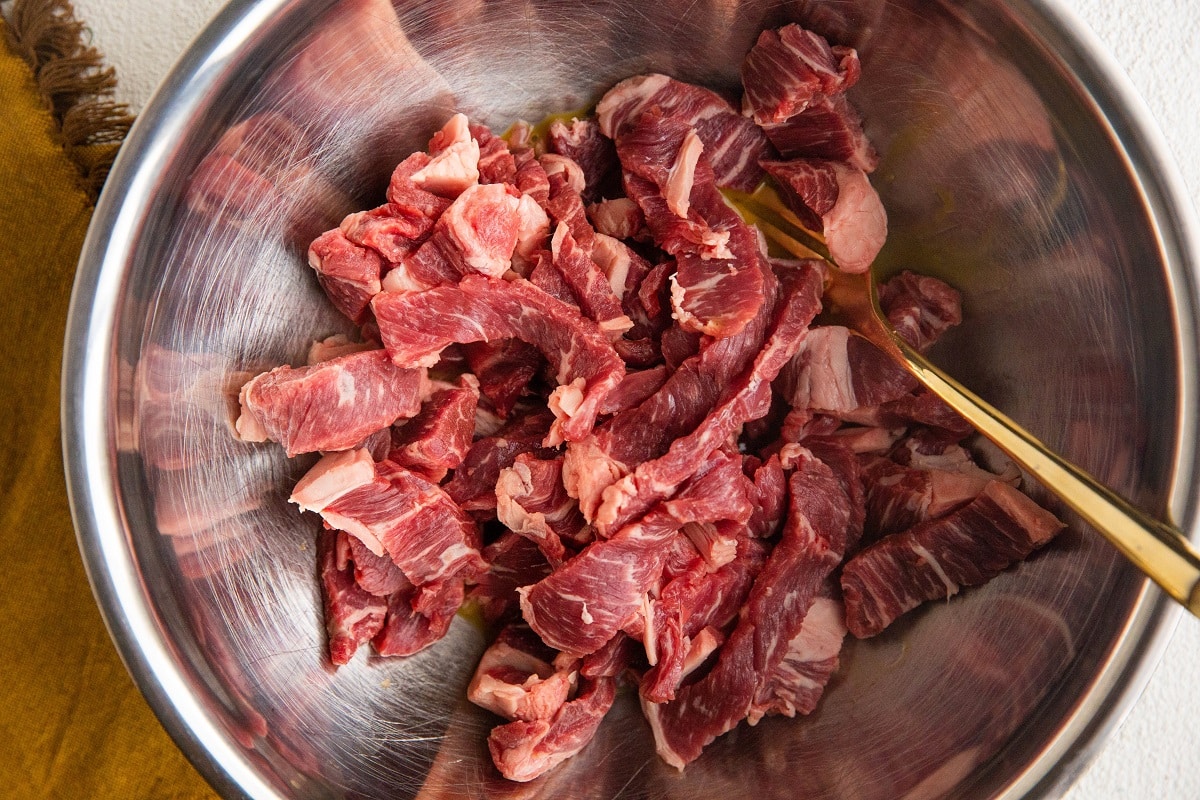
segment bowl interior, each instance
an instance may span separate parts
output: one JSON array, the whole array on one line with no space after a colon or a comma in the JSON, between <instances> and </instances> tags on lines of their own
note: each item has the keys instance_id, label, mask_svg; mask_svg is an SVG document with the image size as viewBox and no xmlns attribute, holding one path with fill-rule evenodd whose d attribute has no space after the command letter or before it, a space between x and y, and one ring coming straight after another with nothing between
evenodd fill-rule
<instances>
[{"instance_id":1,"label":"bowl interior","mask_svg":"<svg viewBox=\"0 0 1200 800\"><path fill-rule=\"evenodd\" d=\"M759 30L795 19L862 52L864 78L851 93L884 160L873 179L889 211L891 233L881 263L940 276L964 291L965 323L937 345L934 360L1056 448L1144 508L1161 513L1170 497L1181 433L1175 294L1155 218L1116 135L1055 45L1054 30L1039 8L1018 3L862 2L450 2L283 0L233 6L193 51L146 113L119 167L106 207L118 223L94 233L84 260L115 274L104 433L122 530L80 531L86 556L98 537L128 549L152 621L140 632L121 626L122 603L97 588L122 648L145 687L158 679L138 653L154 638L211 729L205 742L177 718L169 727L217 785L266 797L802 797L809 798L992 797L1049 773L1052 747L1075 718L1096 714L1122 665L1148 636L1143 582L1104 542L1052 503L1072 527L1051 548L984 587L909 615L875 640L847 643L841 666L816 713L803 720L771 718L723 737L681 775L658 761L633 696L622 696L592 745L564 766L523 788L499 780L483 745L493 718L464 701L464 688L485 641L471 622L458 618L444 642L408 660L359 659L335 672L327 666L313 545L318 522L287 505L287 492L312 459L288 459L274 446L240 444L229 436L229 391L250 373L302 358L312 339L347 330L304 264L307 242L351 211L379 204L390 168L456 109L501 131L514 121L590 105L615 80L655 70L722 89L737 87L739 62ZM178 696L156 702L165 719Z\"/></svg>"}]
</instances>

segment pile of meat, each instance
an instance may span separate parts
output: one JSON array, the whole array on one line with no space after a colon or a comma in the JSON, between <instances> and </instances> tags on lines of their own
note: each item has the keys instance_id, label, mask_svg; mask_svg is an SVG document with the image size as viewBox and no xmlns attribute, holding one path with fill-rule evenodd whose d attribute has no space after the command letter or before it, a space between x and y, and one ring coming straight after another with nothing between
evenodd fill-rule
<instances>
[{"instance_id":1,"label":"pile of meat","mask_svg":"<svg viewBox=\"0 0 1200 800\"><path fill-rule=\"evenodd\" d=\"M488 738L495 764L508 779L528 781L583 748L612 704L620 680L635 684L662 759L681 768L741 721L812 712L834 669L845 633L870 637L919 604L984 582L1045 543L1063 526L1016 489L1017 471L988 472L960 444L972 430L867 340L842 326L816 325L828 264L768 257L764 240L722 199L721 188L750 190L771 175L797 214L823 236L839 269L865 271L886 237L885 213L866 176L878 160L844 94L860 75L857 54L793 25L763 34L744 61L741 109L719 94L657 74L629 78L604 95L594 117L554 123L543 137L520 124L502 138L458 115L394 170L384 206L351 215L311 244L310 263L330 299L361 331L360 343L341 335L315 344L306 367L283 366L251 379L241 390L240 436L322 456L295 488L292 501L325 520L318 551L331 659L344 665L366 641L382 656L409 656L442 638L463 602L475 602L497 634L470 684L469 699L506 719ZM907 272L884 285L880 300L891 322L911 344L924 350L961 318L958 292L936 280Z\"/></svg>"}]
</instances>

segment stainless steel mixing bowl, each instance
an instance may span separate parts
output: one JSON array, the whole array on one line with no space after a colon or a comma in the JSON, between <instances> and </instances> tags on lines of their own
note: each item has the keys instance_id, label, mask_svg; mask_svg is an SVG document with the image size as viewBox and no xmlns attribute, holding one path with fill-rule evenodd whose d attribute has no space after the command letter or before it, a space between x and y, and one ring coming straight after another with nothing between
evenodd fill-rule
<instances>
[{"instance_id":1,"label":"stainless steel mixing bowl","mask_svg":"<svg viewBox=\"0 0 1200 800\"><path fill-rule=\"evenodd\" d=\"M1176 617L1176 610L1077 520L1054 546L985 587L915 613L875 640L851 643L819 710L808 719L771 719L723 738L681 775L657 761L632 697L623 697L591 746L567 764L527 787L507 785L492 772L483 744L490 717L464 703L462 688L484 643L475 627L458 619L445 642L408 660L360 659L334 673L326 665L313 544L316 523L286 504L289 485L309 462L285 459L277 447L236 443L227 429L228 393L246 372L301 358L311 338L346 328L324 301L303 258L308 240L349 211L378 203L390 167L456 108L501 130L514 120L587 105L618 78L654 69L717 87L736 86L738 63L759 29L795 19L861 49L864 79L852 94L886 160L874 177L890 214L892 234L882 262L946 276L966 293L966 321L936 350L936 359L993 403L1140 505L1196 531L1197 246L1180 192L1138 101L1090 36L1050 0L875 1L606 0L588 4L525 0L235 0L188 51L135 126L97 209L81 262L67 336L63 417L68 474L80 544L101 607L127 664L163 723L205 776L229 798L403 797L894 798L1056 796L1076 777L1143 685Z\"/></svg>"}]
</instances>

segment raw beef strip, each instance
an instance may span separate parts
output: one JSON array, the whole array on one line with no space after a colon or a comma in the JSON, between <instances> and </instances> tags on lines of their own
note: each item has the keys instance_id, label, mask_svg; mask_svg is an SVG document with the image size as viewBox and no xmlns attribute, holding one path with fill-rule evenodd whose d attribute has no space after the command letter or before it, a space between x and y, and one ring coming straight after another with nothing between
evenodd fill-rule
<instances>
[{"instance_id":1,"label":"raw beef strip","mask_svg":"<svg viewBox=\"0 0 1200 800\"><path fill-rule=\"evenodd\" d=\"M335 229L323 234L314 241L308 250L308 263L316 271L318 282L336 309L358 325L366 319L370 299L380 291L384 261L376 251L356 244L349 240L341 230Z\"/></svg>"},{"instance_id":2,"label":"raw beef strip","mask_svg":"<svg viewBox=\"0 0 1200 800\"><path fill-rule=\"evenodd\" d=\"M541 207L545 208L549 202L550 192L549 178L545 170L535 156L532 150L526 148L515 153L517 168L514 184L521 192L536 201Z\"/></svg>"},{"instance_id":3,"label":"raw beef strip","mask_svg":"<svg viewBox=\"0 0 1200 800\"><path fill-rule=\"evenodd\" d=\"M417 249L425 237L421 234L413 235L414 225L408 220L394 213L390 203L376 208L350 214L343 218L338 230L351 242L374 251L382 257L385 263L385 270ZM310 254L310 265L316 266L313 262Z\"/></svg>"},{"instance_id":4,"label":"raw beef strip","mask_svg":"<svg viewBox=\"0 0 1200 800\"><path fill-rule=\"evenodd\" d=\"M528 279L530 283L559 301L575 308L579 307L576 296L560 270L554 266L552 255L546 250L535 255Z\"/></svg>"},{"instance_id":5,"label":"raw beef strip","mask_svg":"<svg viewBox=\"0 0 1200 800\"><path fill-rule=\"evenodd\" d=\"M483 548L482 555L489 568L468 591L468 599L478 604L484 620L490 624L495 624L503 620L519 617L519 599L516 592L517 587L533 584L547 576L551 570L549 565L534 542L510 531L505 531L496 541Z\"/></svg>"},{"instance_id":6,"label":"raw beef strip","mask_svg":"<svg viewBox=\"0 0 1200 800\"><path fill-rule=\"evenodd\" d=\"M641 210L633 200L623 197L599 202L587 206L586 211L589 219L597 232L618 239L631 239L640 236L645 228L645 219Z\"/></svg>"},{"instance_id":7,"label":"raw beef strip","mask_svg":"<svg viewBox=\"0 0 1200 800\"><path fill-rule=\"evenodd\" d=\"M941 399L921 386L914 392L876 406L864 406L851 412L840 414L843 420L860 424L888 427L900 427L913 424L926 426L937 430L941 438L956 441L963 439L975 431L970 424Z\"/></svg>"},{"instance_id":8,"label":"raw beef strip","mask_svg":"<svg viewBox=\"0 0 1200 800\"><path fill-rule=\"evenodd\" d=\"M440 482L449 470L459 467L472 442L476 410L480 392L477 378L465 373L460 379L458 387L436 390L424 404L420 413L401 427L392 430L388 459L421 475L432 482Z\"/></svg>"},{"instance_id":9,"label":"raw beef strip","mask_svg":"<svg viewBox=\"0 0 1200 800\"><path fill-rule=\"evenodd\" d=\"M592 521L601 532L621 526L647 509L656 501L670 495L708 455L738 433L746 422L764 416L770 408L771 383L800 348L809 332L808 326L821 308L822 277L820 270L810 269L796 273L784 288L784 294L769 337L747 371L725 387L720 401L692 432L675 440L663 456L640 463L632 472L605 489Z\"/></svg>"},{"instance_id":10,"label":"raw beef strip","mask_svg":"<svg viewBox=\"0 0 1200 800\"><path fill-rule=\"evenodd\" d=\"M523 617L548 645L571 655L582 656L596 651L643 610L647 590L658 580L670 548L669 543L680 527L689 522L734 519L744 522L751 512L746 494L746 482L740 468L740 458L718 453L704 465L703 470L682 489L673 508L661 503L637 521L620 529L610 539L594 542L543 581L520 590Z\"/></svg>"},{"instance_id":11,"label":"raw beef strip","mask_svg":"<svg viewBox=\"0 0 1200 800\"><path fill-rule=\"evenodd\" d=\"M872 172L879 163L879 156L864 133L859 115L844 95L816 97L806 110L784 122L762 126L765 134L784 159L803 158L816 158L837 161L867 173Z\"/></svg>"},{"instance_id":12,"label":"raw beef strip","mask_svg":"<svg viewBox=\"0 0 1200 800\"><path fill-rule=\"evenodd\" d=\"M622 242L608 235L596 233L590 257L603 272L616 299L623 302L626 298L635 295L643 281L652 269L652 265Z\"/></svg>"},{"instance_id":13,"label":"raw beef strip","mask_svg":"<svg viewBox=\"0 0 1200 800\"><path fill-rule=\"evenodd\" d=\"M886 212L877 194L862 170L831 161L816 159L798 159L784 162L764 161L763 166L782 188L784 201L805 223L822 233L831 256L839 268L848 273L862 273L868 269L886 240L887 230Z\"/></svg>"},{"instance_id":14,"label":"raw beef strip","mask_svg":"<svg viewBox=\"0 0 1200 800\"><path fill-rule=\"evenodd\" d=\"M529 721L552 718L567 700L576 678L573 673L555 669L553 664L555 653L544 645L528 627L520 624L511 624L503 628L481 658L467 690L467 698L473 703L509 720Z\"/></svg>"},{"instance_id":15,"label":"raw beef strip","mask_svg":"<svg viewBox=\"0 0 1200 800\"><path fill-rule=\"evenodd\" d=\"M758 690L748 716L748 724L755 725L764 715L775 714L793 717L798 713L805 715L814 711L827 683L839 664L839 654L847 631L843 603L836 597L837 587L831 577L823 584L821 592L809 609L798 633L789 641L784 657Z\"/></svg>"},{"instance_id":16,"label":"raw beef strip","mask_svg":"<svg viewBox=\"0 0 1200 800\"><path fill-rule=\"evenodd\" d=\"M764 30L742 64L741 72L744 89L743 112L760 125L782 122L804 111L815 96L839 94L854 85L860 77L861 66L855 49L841 46L831 47L825 39L793 23L776 30Z\"/></svg>"},{"instance_id":17,"label":"raw beef strip","mask_svg":"<svg viewBox=\"0 0 1200 800\"><path fill-rule=\"evenodd\" d=\"M517 240L512 257L511 268L522 277L526 277L537 253L547 247L549 235L549 217L541 206L533 198L523 194L519 199L517 208L518 224Z\"/></svg>"},{"instance_id":18,"label":"raw beef strip","mask_svg":"<svg viewBox=\"0 0 1200 800\"><path fill-rule=\"evenodd\" d=\"M378 655L400 657L412 655L442 639L446 634L464 599L464 581L460 575L439 580L429 585L404 589L393 594L388 599L388 612L383 628L371 641Z\"/></svg>"},{"instance_id":19,"label":"raw beef strip","mask_svg":"<svg viewBox=\"0 0 1200 800\"><path fill-rule=\"evenodd\" d=\"M610 393L601 409L601 414L616 414L636 407L660 390L670 376L670 370L664 364L650 369L628 372L619 385Z\"/></svg>"},{"instance_id":20,"label":"raw beef strip","mask_svg":"<svg viewBox=\"0 0 1200 800\"><path fill-rule=\"evenodd\" d=\"M370 457L363 450L325 455L298 483L290 499L303 509L318 512L330 527L358 537L376 555L387 553L410 581L420 586L451 576L461 571L476 575L485 567L478 550L479 533L470 518L437 486L399 466L385 461L366 470Z\"/></svg>"},{"instance_id":21,"label":"raw beef strip","mask_svg":"<svg viewBox=\"0 0 1200 800\"><path fill-rule=\"evenodd\" d=\"M843 416L865 406L876 406L908 395L917 386L916 379L863 336L841 326L818 326L810 331L800 351L789 365L785 380L788 400L795 409L810 409Z\"/></svg>"},{"instance_id":22,"label":"raw beef strip","mask_svg":"<svg viewBox=\"0 0 1200 800\"><path fill-rule=\"evenodd\" d=\"M392 173L387 191L388 211L392 218L402 221L407 227L399 230L412 241L423 241L431 232L436 222L451 203L449 198L442 197L417 186L413 180L413 175L429 165L431 156L417 151L400 163Z\"/></svg>"},{"instance_id":23,"label":"raw beef strip","mask_svg":"<svg viewBox=\"0 0 1200 800\"><path fill-rule=\"evenodd\" d=\"M577 546L586 543L585 523L576 501L568 495L562 483L562 458L541 460L527 453L516 456L512 466L502 470L495 485L498 520L511 530L536 542L552 566L559 567L567 556L563 540Z\"/></svg>"},{"instance_id":24,"label":"raw beef strip","mask_svg":"<svg viewBox=\"0 0 1200 800\"><path fill-rule=\"evenodd\" d=\"M730 209L717 189L708 157L697 149L698 141L695 131L684 122L652 112L641 115L640 121L617 139L628 195L640 205L658 244L678 260L672 287L673 316L687 329L720 337L736 334L754 316L763 301L762 271L756 266L763 258L759 237Z\"/></svg>"},{"instance_id":25,"label":"raw beef strip","mask_svg":"<svg viewBox=\"0 0 1200 800\"><path fill-rule=\"evenodd\" d=\"M774 535L783 519L787 503L787 478L777 455L773 455L755 469L753 476L754 492L753 498L754 513L746 526L749 535L760 538L770 537Z\"/></svg>"},{"instance_id":26,"label":"raw beef strip","mask_svg":"<svg viewBox=\"0 0 1200 800\"><path fill-rule=\"evenodd\" d=\"M866 498L861 476L861 467L859 459L840 437L831 436L814 436L805 440L804 444L811 453L832 469L849 503L849 520L846 527L843 553L847 554L857 550L863 536L866 514ZM784 464L789 470L792 465L790 457Z\"/></svg>"},{"instance_id":27,"label":"raw beef strip","mask_svg":"<svg viewBox=\"0 0 1200 800\"><path fill-rule=\"evenodd\" d=\"M466 116L462 114L455 114L432 138L428 147L431 158L429 162L411 175L412 184L418 188L436 195L453 199L470 187L477 184L480 178L480 144L471 137Z\"/></svg>"},{"instance_id":28,"label":"raw beef strip","mask_svg":"<svg viewBox=\"0 0 1200 800\"><path fill-rule=\"evenodd\" d=\"M357 537L338 530L337 535L338 561L338 569L344 569L347 563L353 563L354 580L361 588L375 596L385 597L412 586L411 584L391 559L385 555L376 555Z\"/></svg>"},{"instance_id":29,"label":"raw beef strip","mask_svg":"<svg viewBox=\"0 0 1200 800\"><path fill-rule=\"evenodd\" d=\"M437 221L429 238L412 254L386 273L382 282L383 289L394 292L419 291L447 283L455 283L461 275L476 274L498 277L509 269L523 221L520 211L520 194L514 189L503 184L473 185L456 198Z\"/></svg>"},{"instance_id":30,"label":"raw beef strip","mask_svg":"<svg viewBox=\"0 0 1200 800\"><path fill-rule=\"evenodd\" d=\"M545 410L516 416L494 435L482 437L473 443L462 463L451 479L444 487L448 495L465 510L472 511L495 509L497 501L495 489L502 470L511 466L520 454L538 451L550 427L552 418Z\"/></svg>"},{"instance_id":31,"label":"raw beef strip","mask_svg":"<svg viewBox=\"0 0 1200 800\"><path fill-rule=\"evenodd\" d=\"M606 181L611 179L618 166L616 153L611 140L603 135L596 120L590 117L585 119L572 119L570 126L561 121L554 121L548 130L547 145L550 152L566 156L579 165L585 178L585 186L581 193L585 200L593 201L599 198Z\"/></svg>"},{"instance_id":32,"label":"raw beef strip","mask_svg":"<svg viewBox=\"0 0 1200 800\"><path fill-rule=\"evenodd\" d=\"M282 366L253 378L240 391L241 415L237 422L238 435L245 441L278 441L289 456L308 452L343 450L355 447L373 433L389 426L398 419L410 417L417 413L421 399L427 392L428 382L424 370L397 368L383 351L373 350L346 355L309 367L294 368Z\"/></svg>"},{"instance_id":33,"label":"raw beef strip","mask_svg":"<svg viewBox=\"0 0 1200 800\"><path fill-rule=\"evenodd\" d=\"M1046 543L1066 526L1015 488L993 480L973 502L941 519L930 521L878 541L849 560L842 571L841 583L845 602L848 629L857 637L864 638L878 634L899 616L926 601L953 596L963 586L981 585Z\"/></svg>"},{"instance_id":34,"label":"raw beef strip","mask_svg":"<svg viewBox=\"0 0 1200 800\"><path fill-rule=\"evenodd\" d=\"M494 728L488 738L489 750L498 769L509 780L524 782L530 781L579 752L592 738L615 699L616 691L616 679L602 677L593 680L585 679L581 681L581 689L576 698L565 703L551 719L530 721L517 720Z\"/></svg>"},{"instance_id":35,"label":"raw beef strip","mask_svg":"<svg viewBox=\"0 0 1200 800\"><path fill-rule=\"evenodd\" d=\"M603 677L618 677L626 668L633 657L635 650L634 641L625 635L618 634L600 649L581 660L579 669L582 676L591 679Z\"/></svg>"},{"instance_id":36,"label":"raw beef strip","mask_svg":"<svg viewBox=\"0 0 1200 800\"><path fill-rule=\"evenodd\" d=\"M529 384L538 373L545 362L536 347L516 338L508 338L498 340L475 342L463 346L469 370L478 378L481 392L490 400L497 413L503 418L507 418L519 397L526 392Z\"/></svg>"},{"instance_id":37,"label":"raw beef strip","mask_svg":"<svg viewBox=\"0 0 1200 800\"><path fill-rule=\"evenodd\" d=\"M356 584L352 567L339 568L337 564L337 533L333 531L320 531L317 542L325 620L331 661L336 665L343 665L349 662L360 645L370 640L383 626L387 608L385 599L373 595Z\"/></svg>"},{"instance_id":38,"label":"raw beef strip","mask_svg":"<svg viewBox=\"0 0 1200 800\"><path fill-rule=\"evenodd\" d=\"M694 129L702 142L718 186L751 192L761 180L762 172L757 160L770 156L770 147L760 128L738 112L724 98L705 88L675 80L659 73L630 78L617 84L600 100L596 110L601 129L606 136L618 141L625 132L636 125L645 112L655 109L664 117L677 119Z\"/></svg>"},{"instance_id":39,"label":"raw beef strip","mask_svg":"<svg viewBox=\"0 0 1200 800\"><path fill-rule=\"evenodd\" d=\"M978 467L965 449L957 445L945 443L937 456L913 455L906 445L914 442L910 440L892 451L898 457L905 453L912 458L901 464L891 458L875 457L863 461L862 477L867 499L867 530L872 540L903 531L921 522L939 518L972 501L991 481L998 480L1013 484L1019 475L1014 468L1011 474L998 475Z\"/></svg>"},{"instance_id":40,"label":"raw beef strip","mask_svg":"<svg viewBox=\"0 0 1200 800\"><path fill-rule=\"evenodd\" d=\"M925 351L949 328L962 322L961 297L959 292L938 279L905 271L886 282L879 288L879 302L889 321L901 337L911 346L920 351Z\"/></svg>"},{"instance_id":41,"label":"raw beef strip","mask_svg":"<svg viewBox=\"0 0 1200 800\"><path fill-rule=\"evenodd\" d=\"M582 186L582 175L578 166L568 158L561 156L543 156L541 160L547 172L549 184L549 198L545 209L556 228L558 223L565 223L578 243L586 249L591 249L595 232L587 218L586 209L578 188L572 183Z\"/></svg>"},{"instance_id":42,"label":"raw beef strip","mask_svg":"<svg viewBox=\"0 0 1200 800\"><path fill-rule=\"evenodd\" d=\"M737 625L720 650L715 667L699 681L682 687L672 702L661 704L643 703L655 738L657 752L666 762L680 769L697 758L708 743L746 719L761 688L770 681L786 656L790 642L800 633L805 619L824 582L841 561L844 553L846 528L850 515L849 502L835 473L815 456L801 458L789 482L790 497L787 523L781 538L755 581Z\"/></svg>"},{"instance_id":43,"label":"raw beef strip","mask_svg":"<svg viewBox=\"0 0 1200 800\"><path fill-rule=\"evenodd\" d=\"M554 265L570 288L584 314L594 320L602 332L611 340L619 338L634 325L624 313L621 304L606 275L593 260L589 252L577 244L568 226L560 222L553 236L551 243Z\"/></svg>"},{"instance_id":44,"label":"raw beef strip","mask_svg":"<svg viewBox=\"0 0 1200 800\"><path fill-rule=\"evenodd\" d=\"M515 184L517 166L515 159L504 139L495 135L485 126L472 123L469 127L470 134L477 142L480 149L479 170L481 183L490 184Z\"/></svg>"},{"instance_id":45,"label":"raw beef strip","mask_svg":"<svg viewBox=\"0 0 1200 800\"><path fill-rule=\"evenodd\" d=\"M556 369L558 387L551 394L548 403L556 417L547 440L548 446L588 436L605 397L622 379L625 365L595 323L580 316L578 311L546 294L521 278L509 282L469 274L457 286L443 286L418 293L382 292L371 301L388 352L395 363L415 366L436 363L438 353L454 341L462 343L516 337L535 345Z\"/></svg>"},{"instance_id":46,"label":"raw beef strip","mask_svg":"<svg viewBox=\"0 0 1200 800\"><path fill-rule=\"evenodd\" d=\"M708 627L723 628L734 619L744 603L754 580L767 558L767 548L757 540L742 538L738 541L738 558L712 572L702 559L695 560L691 569L668 582L650 604L643 635L646 651L652 667L643 677L640 687L642 697L656 704L672 700L683 678L692 640Z\"/></svg>"}]
</instances>

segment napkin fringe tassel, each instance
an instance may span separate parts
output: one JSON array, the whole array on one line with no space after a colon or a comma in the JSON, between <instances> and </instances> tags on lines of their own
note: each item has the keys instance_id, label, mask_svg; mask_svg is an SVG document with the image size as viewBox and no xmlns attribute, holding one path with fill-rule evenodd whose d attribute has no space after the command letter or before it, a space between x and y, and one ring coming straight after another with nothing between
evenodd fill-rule
<instances>
[{"instance_id":1,"label":"napkin fringe tassel","mask_svg":"<svg viewBox=\"0 0 1200 800\"><path fill-rule=\"evenodd\" d=\"M5 34L10 48L28 63L32 70L37 88L56 125L58 135L65 152L79 170L82 187L92 201L96 199L106 179L119 148L133 121L127 106L112 99L117 77L113 69L104 65L101 53L89 43L91 32L77 19L70 0L14 0L6 16Z\"/></svg>"}]
</instances>

